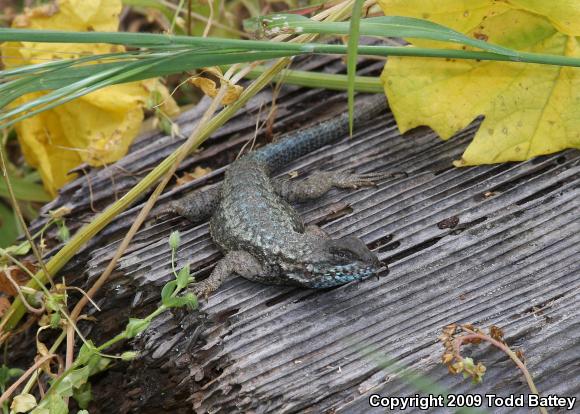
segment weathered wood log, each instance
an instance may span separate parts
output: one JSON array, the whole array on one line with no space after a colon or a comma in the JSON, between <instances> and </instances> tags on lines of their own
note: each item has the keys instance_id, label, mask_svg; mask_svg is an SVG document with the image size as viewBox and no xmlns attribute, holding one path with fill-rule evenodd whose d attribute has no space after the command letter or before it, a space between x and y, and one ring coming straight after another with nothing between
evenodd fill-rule
<instances>
[{"instance_id":1,"label":"weathered wood log","mask_svg":"<svg viewBox=\"0 0 580 414\"><path fill-rule=\"evenodd\" d=\"M437 339L443 326L455 322L502 326L509 344L523 349L541 394L580 396L580 220L580 152L568 151L519 163L456 169L450 163L459 157L476 130L476 124L445 143L425 128L400 136L391 115L356 128L355 136L299 159L280 173L299 171L300 179L314 170L353 168L360 172L383 170L407 172L407 176L382 181L377 187L350 192L333 191L319 201L297 206L307 223L317 223L333 236L357 235L370 245L391 270L375 279L323 291L260 285L238 278L229 281L194 313L181 310L163 315L131 345L142 353L139 359L128 365L118 365L92 381L96 403L90 413L282 412L371 412L367 399L375 392L387 396L425 394L401 379L400 373L382 366L382 362L396 360L433 380L449 392L510 394L529 393L520 372L504 354L483 344L472 349L472 356L489 367L483 384L474 387L458 376L452 377L440 362L442 348ZM129 316L140 317L157 305L161 288L172 276L167 238L172 229L180 229L182 237L177 266L190 263L197 279L208 275L220 254L208 236L207 223L193 224L172 216L160 221L150 220L122 258L113 278L98 297L102 312L95 314L98 323L82 325L98 343L121 331ZM50 207L68 205L79 222L94 216L91 207L103 208L178 145L180 141L154 134L139 141L122 161L104 170L93 170L70 184ZM220 180L224 167L252 135L260 106L272 97L265 92L186 163L183 170L198 164L216 169L207 176L166 192L161 203ZM69 283L87 286L101 273L137 212L138 205L121 216L62 271ZM344 111L343 96L286 87L279 98L275 131L301 126L329 112ZM199 117L200 109L182 116L182 130L186 135Z\"/></svg>"}]
</instances>

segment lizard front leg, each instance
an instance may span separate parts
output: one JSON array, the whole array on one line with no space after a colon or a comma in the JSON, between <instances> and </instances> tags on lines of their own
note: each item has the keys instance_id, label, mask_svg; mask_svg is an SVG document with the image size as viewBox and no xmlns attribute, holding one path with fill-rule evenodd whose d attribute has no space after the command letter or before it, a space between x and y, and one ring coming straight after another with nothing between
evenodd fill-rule
<instances>
[{"instance_id":1,"label":"lizard front leg","mask_svg":"<svg viewBox=\"0 0 580 414\"><path fill-rule=\"evenodd\" d=\"M199 282L194 284L191 288L198 297L206 297L215 290L228 278L234 274L236 274L250 279L262 273L263 267L257 259L249 253L244 251L231 251L226 254L225 257L218 261L209 277Z\"/></svg>"},{"instance_id":2,"label":"lizard front leg","mask_svg":"<svg viewBox=\"0 0 580 414\"><path fill-rule=\"evenodd\" d=\"M169 213L176 214L186 218L192 222L200 222L209 219L219 203L220 197L221 185L217 185L209 189L200 191L196 191L180 199L172 201L162 208L156 214L156 216Z\"/></svg>"},{"instance_id":3,"label":"lizard front leg","mask_svg":"<svg viewBox=\"0 0 580 414\"><path fill-rule=\"evenodd\" d=\"M315 199L320 197L334 187L354 189L366 186L373 186L377 180L394 176L396 174L382 172L357 174L343 171L317 171L303 181L276 180L272 183L277 194L289 202L300 202Z\"/></svg>"}]
</instances>

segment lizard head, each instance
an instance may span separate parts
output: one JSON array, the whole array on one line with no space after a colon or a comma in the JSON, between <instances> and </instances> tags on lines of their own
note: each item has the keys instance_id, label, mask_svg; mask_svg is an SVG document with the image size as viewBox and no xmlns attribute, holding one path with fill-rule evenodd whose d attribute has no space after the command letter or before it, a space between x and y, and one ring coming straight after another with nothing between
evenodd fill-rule
<instances>
[{"instance_id":1,"label":"lizard head","mask_svg":"<svg viewBox=\"0 0 580 414\"><path fill-rule=\"evenodd\" d=\"M339 239L326 239L323 241L321 251L317 252L316 257L307 268L308 285L314 288L326 288L341 285L352 281L364 279L377 273L381 265L376 255L368 249L366 245L359 239L354 237L346 237Z\"/></svg>"}]
</instances>

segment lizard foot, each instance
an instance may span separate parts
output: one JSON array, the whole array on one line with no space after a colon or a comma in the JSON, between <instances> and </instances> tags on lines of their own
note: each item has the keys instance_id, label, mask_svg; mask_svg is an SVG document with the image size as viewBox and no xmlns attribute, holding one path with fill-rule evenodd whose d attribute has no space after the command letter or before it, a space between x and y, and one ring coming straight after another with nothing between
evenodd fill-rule
<instances>
[{"instance_id":1,"label":"lizard foot","mask_svg":"<svg viewBox=\"0 0 580 414\"><path fill-rule=\"evenodd\" d=\"M197 297L207 299L211 293L218 289L225 280L235 274L248 278L258 274L262 271L262 267L258 260L249 253L242 251L230 251L220 260L217 263L209 277L199 282L194 284L189 288Z\"/></svg>"},{"instance_id":2,"label":"lizard foot","mask_svg":"<svg viewBox=\"0 0 580 414\"><path fill-rule=\"evenodd\" d=\"M217 289L217 287L214 288L214 287L207 283L203 283L205 282L203 281L191 285L188 289L188 291L192 292L198 298L207 300L209 296L213 291Z\"/></svg>"}]
</instances>

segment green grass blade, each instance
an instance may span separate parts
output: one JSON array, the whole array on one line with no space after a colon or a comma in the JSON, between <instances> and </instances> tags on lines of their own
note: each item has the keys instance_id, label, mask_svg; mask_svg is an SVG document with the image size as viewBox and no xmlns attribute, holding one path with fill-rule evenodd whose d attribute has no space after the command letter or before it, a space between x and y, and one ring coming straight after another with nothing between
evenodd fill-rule
<instances>
[{"instance_id":1,"label":"green grass blade","mask_svg":"<svg viewBox=\"0 0 580 414\"><path fill-rule=\"evenodd\" d=\"M264 57L268 59L290 56L289 52L234 52L218 55L213 53L201 54L194 51L184 50L169 56L155 57L148 60L110 63L84 66L80 67L69 67L50 73L42 73L38 79L16 80L11 82L18 86L17 91L0 97L0 104L4 104L26 93L50 89L54 91L8 111L0 112L0 122L4 128L22 120L107 86L162 76L202 67L254 61ZM25 112L25 115L17 116ZM7 83L6 87L12 86Z\"/></svg>"},{"instance_id":2,"label":"green grass blade","mask_svg":"<svg viewBox=\"0 0 580 414\"><path fill-rule=\"evenodd\" d=\"M348 87L348 83L347 76L342 74L333 74L313 72L301 70L294 70L286 69L274 78L274 82L282 81L286 84L301 86L312 88L320 88L332 90L346 91ZM384 90L378 77L370 76L355 76L354 81L355 90L358 92L371 93L384 93ZM268 69L264 66L257 66L245 76L249 79L254 79Z\"/></svg>"},{"instance_id":3,"label":"green grass blade","mask_svg":"<svg viewBox=\"0 0 580 414\"><path fill-rule=\"evenodd\" d=\"M347 68L348 88L347 92L349 119L349 133L352 137L354 120L354 95L355 89L354 82L356 74L358 45L359 41L359 34L361 15L364 0L355 0L349 25L349 30L347 62Z\"/></svg>"},{"instance_id":4,"label":"green grass blade","mask_svg":"<svg viewBox=\"0 0 580 414\"><path fill-rule=\"evenodd\" d=\"M295 54L312 53L322 53L345 54L347 50L341 45L333 45L314 43L303 44L252 40L243 40L219 38L210 38L137 33L74 32L49 31L0 28L0 41L28 41L60 43L100 43L123 44L136 47L167 48L179 46L188 47L206 47L214 50L225 49L237 49L245 51L291 52ZM521 52L489 44L473 39L469 39L486 48L499 48L497 52L441 49L431 48L376 46L359 46L359 54L379 56L407 56L506 61L523 62L576 67L580 66L580 58L557 55ZM381 19L393 16L387 16L378 18L365 19L361 25L361 35L367 26L368 20ZM347 23L340 23L341 31L330 30L329 33L339 32L348 33Z\"/></svg>"},{"instance_id":5,"label":"green grass blade","mask_svg":"<svg viewBox=\"0 0 580 414\"><path fill-rule=\"evenodd\" d=\"M121 83L132 76L136 75L147 69L149 69L156 65L172 63L170 59L164 59L159 58L145 64L141 62L130 62L123 66L116 65L107 70L96 73L89 77L78 81L70 85L64 86L38 98L25 103L12 110L0 115L0 122L3 122L3 126L10 126L22 120L30 117L39 113L70 101L94 91L116 83ZM27 113L18 117L14 117L23 112Z\"/></svg>"},{"instance_id":6,"label":"green grass blade","mask_svg":"<svg viewBox=\"0 0 580 414\"><path fill-rule=\"evenodd\" d=\"M43 71L55 70L69 66L98 61L115 60L130 58L136 59L143 58L147 56L146 52L142 51L134 51L130 52L119 52L86 56L81 56L77 58L71 58L29 65L21 66L3 70L0 70L0 79L7 79L12 77L30 74L37 74Z\"/></svg>"},{"instance_id":7,"label":"green grass blade","mask_svg":"<svg viewBox=\"0 0 580 414\"><path fill-rule=\"evenodd\" d=\"M471 38L444 26L424 20L398 16L382 16L360 20L360 34L367 36L413 38L418 38L456 43L474 47L489 52L515 57L519 56L517 51ZM256 18L259 22L256 26L261 27L264 34L269 35L276 34L280 32L289 33L312 33L335 34L348 34L350 30L349 22L319 22L300 15L290 14L278 14L274 15Z\"/></svg>"},{"instance_id":8,"label":"green grass blade","mask_svg":"<svg viewBox=\"0 0 580 414\"><path fill-rule=\"evenodd\" d=\"M32 111L35 107L44 105L74 96L78 91L84 88L89 89L91 85L97 84L102 80L107 80L123 70L123 67L116 66L109 69L80 80L71 84L71 83L34 100L29 101L11 110L4 112L0 115L0 122L5 121L23 112ZM3 125L9 126L22 118L18 118ZM33 114L35 112L29 112L29 114Z\"/></svg>"}]
</instances>

